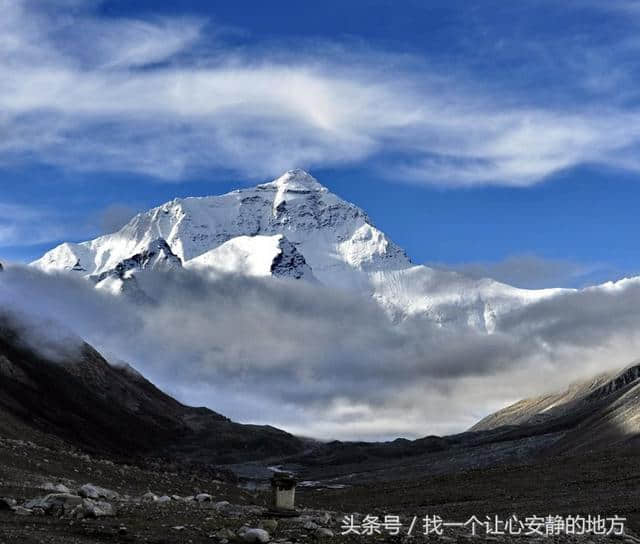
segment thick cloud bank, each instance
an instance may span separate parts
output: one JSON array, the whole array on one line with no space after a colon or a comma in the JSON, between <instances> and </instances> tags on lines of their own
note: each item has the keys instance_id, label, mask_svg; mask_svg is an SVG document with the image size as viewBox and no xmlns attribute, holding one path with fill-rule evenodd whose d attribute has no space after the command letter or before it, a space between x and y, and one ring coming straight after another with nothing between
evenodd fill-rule
<instances>
[{"instance_id":1,"label":"thick cloud bank","mask_svg":"<svg viewBox=\"0 0 640 544\"><path fill-rule=\"evenodd\" d=\"M189 270L168 276L139 274L137 281L156 301L142 304L96 291L89 282L61 275L46 275L28 267L12 266L0 275L0 303L4 309L19 316L29 343L44 350L73 349L74 333L93 344L112 360L126 360L158 385L188 403L205 405L238 420L273 424L295 432L325 438L358 438L375 439L461 431L489 412L519 398L566 385L569 381L626 364L637 354L640 326L640 282L633 280L559 296L506 315L499 320L496 333L489 335L466 329L439 328L419 317L394 325L374 302L351 294L291 281L203 277Z\"/></svg>"}]
</instances>

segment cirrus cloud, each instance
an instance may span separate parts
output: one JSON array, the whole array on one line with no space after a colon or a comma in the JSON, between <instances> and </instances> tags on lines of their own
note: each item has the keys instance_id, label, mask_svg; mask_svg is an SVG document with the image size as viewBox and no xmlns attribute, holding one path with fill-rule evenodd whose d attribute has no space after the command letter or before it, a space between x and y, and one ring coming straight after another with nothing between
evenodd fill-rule
<instances>
[{"instance_id":1,"label":"cirrus cloud","mask_svg":"<svg viewBox=\"0 0 640 544\"><path fill-rule=\"evenodd\" d=\"M77 170L111 170L137 172L165 180L178 180L208 169L230 170L254 178L269 177L294 166L308 168L364 162L393 180L459 186L481 184L530 185L578 164L593 163L640 171L636 157L640 142L640 111L611 98L602 103L572 104L570 100L544 105L510 93L489 93L472 75L433 67L425 59L337 43L307 41L294 52L285 44L236 48L226 44L210 22L196 18L154 18L147 20L97 17L89 8L47 10L27 0L3 0L2 45L0 56L0 128L6 136L0 143L0 161L6 164L35 159ZM601 68L615 63L595 50ZM597 76L586 71L584 85L592 85Z\"/></svg>"}]
</instances>

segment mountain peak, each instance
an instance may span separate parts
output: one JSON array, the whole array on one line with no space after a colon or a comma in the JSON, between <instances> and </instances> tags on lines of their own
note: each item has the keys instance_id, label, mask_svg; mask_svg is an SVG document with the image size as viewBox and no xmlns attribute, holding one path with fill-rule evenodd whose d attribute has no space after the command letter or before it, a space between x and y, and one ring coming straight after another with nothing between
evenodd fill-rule
<instances>
[{"instance_id":1,"label":"mountain peak","mask_svg":"<svg viewBox=\"0 0 640 544\"><path fill-rule=\"evenodd\" d=\"M294 169L286 172L271 182L261 185L268 187L277 187L279 191L294 192L302 192L317 191L328 192L327 188L321 184L309 173L301 169Z\"/></svg>"},{"instance_id":2,"label":"mountain peak","mask_svg":"<svg viewBox=\"0 0 640 544\"><path fill-rule=\"evenodd\" d=\"M274 217L277 215L279 207L291 199L303 198L307 195L317 193L329 193L328 189L321 184L312 176L307 172L301 169L294 169L288 171L273 181L258 186L259 189L267 189L276 190L272 208Z\"/></svg>"},{"instance_id":3,"label":"mountain peak","mask_svg":"<svg viewBox=\"0 0 640 544\"><path fill-rule=\"evenodd\" d=\"M412 265L403 250L390 241L384 233L377 229L363 210L335 195L304 170L289 170L269 183L230 192L220 196L192 197L172 201L137 215L118 232L77 244L67 244L54 249L32 264L44 270L78 270L85 276L98 276L135 257L135 264L151 251L173 256L184 264L218 248L229 253L229 259L238 265L233 271L246 274L244 254L255 252L259 262L266 246L273 257L270 244L257 242L247 249L243 237L284 235L291 244L291 248L282 249L284 259L290 257L297 263L295 253L300 253L319 282L340 287L362 286L373 271L407 269ZM169 247L163 251L153 245L158 238ZM267 271L272 275L277 275L278 270ZM221 246L237 238L230 246Z\"/></svg>"}]
</instances>

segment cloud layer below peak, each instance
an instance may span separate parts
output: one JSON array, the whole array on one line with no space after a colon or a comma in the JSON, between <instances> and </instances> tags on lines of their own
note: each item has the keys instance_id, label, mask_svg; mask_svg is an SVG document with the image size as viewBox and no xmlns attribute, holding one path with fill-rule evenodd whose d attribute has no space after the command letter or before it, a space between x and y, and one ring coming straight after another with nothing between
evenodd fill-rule
<instances>
[{"instance_id":1,"label":"cloud layer below peak","mask_svg":"<svg viewBox=\"0 0 640 544\"><path fill-rule=\"evenodd\" d=\"M30 267L8 266L0 276L0 307L20 317L26 341L49 354L60 354L62 344L68 350L73 333L90 342L113 362L125 360L162 388L188 404L208 406L236 420L272 424L296 433L322 438L361 439L387 439L464 431L490 412L522 398L564 388L574 379L586 379L606 370L619 369L637 357L640 346L640 282L636 279L562 294L507 313L498 320L494 334L484 334L462 323L444 328L418 316L395 325L371 298L298 282L220 276L216 279L186 270L166 276L140 273L136 279L157 301L148 305L97 291L90 282L67 275L46 275Z\"/></svg>"}]
</instances>

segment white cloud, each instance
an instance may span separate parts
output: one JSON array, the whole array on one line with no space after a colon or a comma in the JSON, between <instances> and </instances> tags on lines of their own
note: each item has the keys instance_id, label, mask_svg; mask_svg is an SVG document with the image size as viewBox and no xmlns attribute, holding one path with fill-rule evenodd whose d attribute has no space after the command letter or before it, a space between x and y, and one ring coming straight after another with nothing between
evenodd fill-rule
<instances>
[{"instance_id":1,"label":"white cloud","mask_svg":"<svg viewBox=\"0 0 640 544\"><path fill-rule=\"evenodd\" d=\"M86 11L52 14L18 0L4 0L0 62L0 127L7 136L0 144L0 161L9 162L37 159L75 169L127 170L175 181L200 170L222 168L260 179L294 166L313 167L368 161L376 164L389 179L449 185L497 184L524 185L535 183L558 171L587 162L640 170L633 156L640 144L639 113L634 109L540 106L485 92L469 78L454 72L445 77L418 59L364 50L347 51L336 44L301 45L299 52L256 47L236 51L219 42L213 47L199 47L213 28L199 19L104 20Z\"/></svg>"},{"instance_id":2,"label":"white cloud","mask_svg":"<svg viewBox=\"0 0 640 544\"><path fill-rule=\"evenodd\" d=\"M551 287L582 287L601 283L619 275L620 271L611 266L600 263L581 263L565 259L544 258L533 254L510 255L501 261L491 261L462 263L457 265L447 265L435 263L435 267L456 270L468 276L479 278L491 278L501 282L518 287L530 289L535 289Z\"/></svg>"},{"instance_id":3,"label":"white cloud","mask_svg":"<svg viewBox=\"0 0 640 544\"><path fill-rule=\"evenodd\" d=\"M395 326L372 300L321 287L290 282L221 277L215 280L190 272L168 276L138 275L138 280L156 296L156 304L143 305L97 291L86 280L60 275L46 275L29 267L11 266L0 275L0 306L36 318L31 341L41 349L51 350L70 335L56 327L50 327L53 336L40 334L42 321L56 320L110 356L129 362L159 386L188 403L207 406L238 420L271 424L300 433L323 438L372 439L452 433L466 429L488 413L522 397L564 387L573 380L624 366L636 357L640 345L640 281L630 279L608 287L568 293L507 313L498 320L496 333L488 335L466 328L441 328L415 317Z\"/></svg>"}]
</instances>

